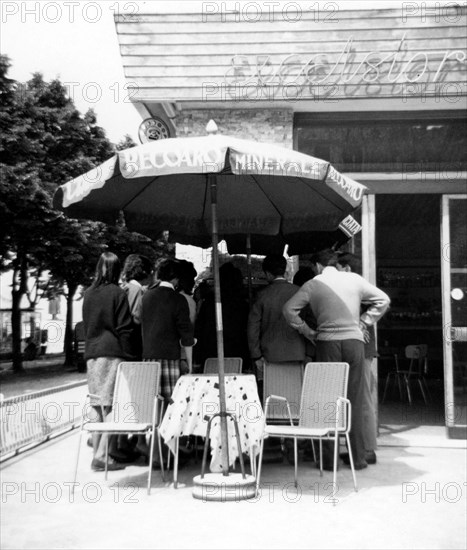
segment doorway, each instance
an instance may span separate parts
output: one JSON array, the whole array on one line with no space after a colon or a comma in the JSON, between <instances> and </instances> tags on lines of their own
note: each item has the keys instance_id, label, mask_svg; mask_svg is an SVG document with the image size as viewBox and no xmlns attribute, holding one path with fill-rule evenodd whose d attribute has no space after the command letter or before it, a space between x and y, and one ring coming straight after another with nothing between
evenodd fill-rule
<instances>
[{"instance_id":1,"label":"doorway","mask_svg":"<svg viewBox=\"0 0 467 550\"><path fill-rule=\"evenodd\" d=\"M386 292L391 299L391 307L378 324L378 373L380 402L379 411L379 423L387 424L444 425L444 390L440 231L441 195L431 194L377 194L375 198L375 221L376 277L377 286ZM426 403L419 383L415 380L410 386L412 403L410 404L405 383L397 384L392 376L383 402L383 397L388 373L396 368L396 356L400 368L407 368L410 359L406 358L406 346L427 346L427 360L422 367L428 388Z\"/></svg>"}]
</instances>

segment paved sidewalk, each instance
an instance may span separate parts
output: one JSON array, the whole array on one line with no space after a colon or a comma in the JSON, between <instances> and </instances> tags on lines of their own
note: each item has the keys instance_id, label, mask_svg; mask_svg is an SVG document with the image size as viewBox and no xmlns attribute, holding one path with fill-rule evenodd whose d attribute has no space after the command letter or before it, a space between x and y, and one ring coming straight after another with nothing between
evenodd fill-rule
<instances>
[{"instance_id":1,"label":"paved sidewalk","mask_svg":"<svg viewBox=\"0 0 467 550\"><path fill-rule=\"evenodd\" d=\"M353 492L350 468L342 467L338 474L338 504L334 507L329 501L333 473L325 472L322 478L310 462L299 462L299 491L293 487L293 467L287 463L264 465L260 496L252 501L228 502L204 502L192 498L192 478L199 473L200 465L192 463L179 472L180 486L176 491L170 482L162 482L158 471L153 471L152 494L148 496L145 490L147 468L133 464L122 471L110 472L106 483L103 473L90 471L91 449L83 442L79 468L78 485L73 502L69 492L78 438L75 432L2 464L1 545L7 549L60 548L125 548L278 548L413 549L417 548L464 549L467 545L466 500L467 460L466 441L447 439L444 426L383 426L378 453L378 464L356 473L360 491Z\"/></svg>"},{"instance_id":2,"label":"paved sidewalk","mask_svg":"<svg viewBox=\"0 0 467 550\"><path fill-rule=\"evenodd\" d=\"M55 387L77 381L86 380L86 373L79 373L76 367L65 367L64 364L65 355L55 355L45 356L39 359L24 362L24 371L20 373L15 373L12 369L12 363L7 361L0 362L0 392L6 398Z\"/></svg>"}]
</instances>

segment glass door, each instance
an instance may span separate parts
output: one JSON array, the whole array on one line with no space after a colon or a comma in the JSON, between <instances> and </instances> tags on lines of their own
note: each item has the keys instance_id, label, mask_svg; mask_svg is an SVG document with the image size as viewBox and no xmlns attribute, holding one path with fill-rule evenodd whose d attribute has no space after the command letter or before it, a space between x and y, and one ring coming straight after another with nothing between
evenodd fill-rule
<instances>
[{"instance_id":1,"label":"glass door","mask_svg":"<svg viewBox=\"0 0 467 550\"><path fill-rule=\"evenodd\" d=\"M443 308L443 345L445 386L446 422L449 437L456 438L467 438L467 432L467 224L466 220L467 204L467 195L444 195L443 199L442 212L442 233L441 237Z\"/></svg>"}]
</instances>

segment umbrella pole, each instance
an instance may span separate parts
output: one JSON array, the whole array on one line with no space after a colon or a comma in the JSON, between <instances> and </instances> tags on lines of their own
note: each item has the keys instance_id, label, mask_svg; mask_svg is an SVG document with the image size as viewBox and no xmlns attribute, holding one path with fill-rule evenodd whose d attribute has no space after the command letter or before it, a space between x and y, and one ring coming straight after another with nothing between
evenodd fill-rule
<instances>
[{"instance_id":1,"label":"umbrella pole","mask_svg":"<svg viewBox=\"0 0 467 550\"><path fill-rule=\"evenodd\" d=\"M236 416L226 412L223 333L222 320L222 309L219 276L218 236L217 203L217 184L215 175L208 175L208 181L210 188L212 223L212 236L215 301L216 325L219 378L219 392L220 412L212 416L208 423L201 475L193 478L193 497L204 501L208 500L219 501L237 501L256 497L256 481L254 476L246 475L243 462L240 436ZM214 473L205 475L205 461L211 423L215 415L220 417L221 440L222 474ZM227 415L233 423L236 434L237 446L242 474L233 473L229 475L229 463Z\"/></svg>"},{"instance_id":2,"label":"umbrella pole","mask_svg":"<svg viewBox=\"0 0 467 550\"><path fill-rule=\"evenodd\" d=\"M223 337L222 308L219 275L218 234L217 205L217 183L215 175L209 175L208 180L210 188L212 227L212 244L213 248L212 252L214 276L215 305L216 323L217 347L218 359L219 381L220 419L222 454L222 472L224 476L228 476L229 470L228 437L226 409L225 390L224 375L225 371L224 366L224 348Z\"/></svg>"},{"instance_id":3,"label":"umbrella pole","mask_svg":"<svg viewBox=\"0 0 467 550\"><path fill-rule=\"evenodd\" d=\"M252 273L251 250L251 234L248 232L246 241L247 261L247 265L248 287L248 294L249 304L251 308L252 302Z\"/></svg>"}]
</instances>

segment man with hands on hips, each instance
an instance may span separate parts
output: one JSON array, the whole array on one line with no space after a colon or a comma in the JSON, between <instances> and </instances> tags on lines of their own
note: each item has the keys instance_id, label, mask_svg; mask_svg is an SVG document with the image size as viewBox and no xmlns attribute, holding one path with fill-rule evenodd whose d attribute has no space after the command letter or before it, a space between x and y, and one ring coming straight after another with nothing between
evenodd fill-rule
<instances>
[{"instance_id":1,"label":"man with hands on hips","mask_svg":"<svg viewBox=\"0 0 467 550\"><path fill-rule=\"evenodd\" d=\"M316 362L348 362L349 368L348 397L352 406L352 425L350 433L350 441L356 470L367 466L364 438L363 394L364 386L364 365L365 361L364 344L369 327L381 318L389 306L391 300L385 293L355 273L337 271L338 254L332 250L324 250L313 256L313 266L317 275L301 287L284 305L283 314L289 325L309 339L316 343ZM309 304L317 322L317 331L311 329L300 316L300 311ZM332 470L333 443L323 445L323 469ZM362 304L368 306L364 313L360 314Z\"/></svg>"}]
</instances>

